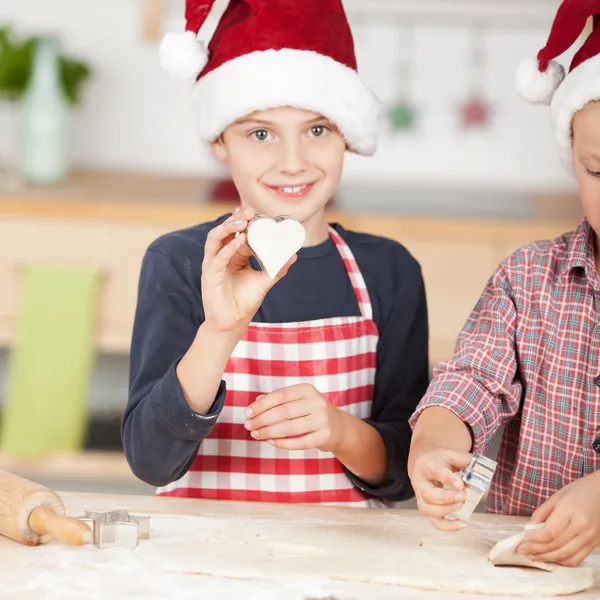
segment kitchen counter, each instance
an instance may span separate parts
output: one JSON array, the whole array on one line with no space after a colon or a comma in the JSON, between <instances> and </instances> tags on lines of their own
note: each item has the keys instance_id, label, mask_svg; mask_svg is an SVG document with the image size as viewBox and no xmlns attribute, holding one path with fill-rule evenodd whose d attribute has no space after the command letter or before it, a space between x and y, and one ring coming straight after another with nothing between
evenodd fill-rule
<instances>
[{"instance_id":1,"label":"kitchen counter","mask_svg":"<svg viewBox=\"0 0 600 600\"><path fill-rule=\"evenodd\" d=\"M81 218L138 219L148 222L162 220L194 222L200 207L202 216L208 211L216 216L235 205L237 194L231 182L183 176L77 170L61 185L49 187L29 187L0 188L0 213L34 214L38 216L76 216ZM332 214L345 213L392 215L413 219L484 221L574 222L580 218L581 211L576 194L540 194L524 192L510 192L481 189L425 189L400 186L342 183L336 194ZM138 214L142 207L145 213Z\"/></svg>"},{"instance_id":2,"label":"kitchen counter","mask_svg":"<svg viewBox=\"0 0 600 600\"><path fill-rule=\"evenodd\" d=\"M151 598L207 598L257 600L326 600L392 599L431 600L489 600L498 596L461 594L356 582L328 581L322 573L338 572L345 552L360 563L370 560L369 576L378 570L377 563L388 561L401 567L405 564L418 564L417 554L433 544L447 544L447 536L437 533L415 511L397 510L344 509L331 507L222 502L151 497L63 493L62 497L69 514L81 515L84 510L108 510L124 508L136 514L150 516L150 540L141 540L137 549L109 548L100 550L92 546L69 548L55 542L39 547L25 547L5 538L0 539L1 598L16 600L126 599ZM475 514L463 538L468 545L478 538L483 546L475 552L484 553L486 546L520 529L524 519ZM314 576L309 577L300 569L297 577L278 577L277 565L289 569L295 560L300 565L314 565ZM213 575L205 573L215 569L215 555L226 556L232 572ZM600 597L598 582L595 587L572 597L578 600L589 600ZM518 570L488 566L496 577L515 577ZM269 548L264 561L255 562L252 573L247 569L254 552L261 552ZM432 563L428 576L434 581L444 566ZM593 567L600 567L600 556L596 553L588 561ZM318 555L325 544L335 551ZM175 565L186 573L174 573ZM472 572L471 577L476 578L483 573Z\"/></svg>"},{"instance_id":3,"label":"kitchen counter","mask_svg":"<svg viewBox=\"0 0 600 600\"><path fill-rule=\"evenodd\" d=\"M147 246L157 237L170 231L214 219L234 208L238 199L230 182L148 174L78 171L58 187L0 190L0 314L0 347L10 346L17 334L21 272L27 264L50 263L90 267L101 270L102 284L96 341L98 351L112 354L128 354L136 300L140 264ZM430 329L430 356L432 365L451 358L455 340L487 281L501 260L516 249L533 240L553 238L576 226L582 215L576 197L568 195L500 194L487 191L443 192L401 189L393 187L377 188L345 184L340 189L326 216L348 228L383 236L401 242L421 264L428 296Z\"/></svg>"}]
</instances>

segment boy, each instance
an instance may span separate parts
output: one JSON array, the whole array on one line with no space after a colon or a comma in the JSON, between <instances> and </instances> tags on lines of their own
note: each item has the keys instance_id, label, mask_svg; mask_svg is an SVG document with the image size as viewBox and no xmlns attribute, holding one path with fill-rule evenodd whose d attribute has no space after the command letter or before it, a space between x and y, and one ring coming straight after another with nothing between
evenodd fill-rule
<instances>
[{"instance_id":1,"label":"boy","mask_svg":"<svg viewBox=\"0 0 600 600\"><path fill-rule=\"evenodd\" d=\"M548 42L533 64L525 62L518 71L517 85L522 96L529 101L550 103L564 163L575 173L585 217L576 230L552 241L531 244L507 258L493 275L459 337L453 360L437 369L432 383L410 422L414 429L408 468L421 512L439 529L453 531L461 527L457 521L444 519L463 499L463 485L455 471L465 467L472 452L482 453L499 427L506 424L487 507L490 512L530 516L544 527L530 533L518 550L539 560L571 566L579 565L600 542L600 331L598 311L600 258L598 240L600 229L600 103L600 29L597 25L600 12L600 0L565 0L559 9ZM595 28L574 58L567 78L554 58L562 54L583 30L589 16L594 16Z\"/></svg>"},{"instance_id":2,"label":"boy","mask_svg":"<svg viewBox=\"0 0 600 600\"><path fill-rule=\"evenodd\" d=\"M158 486L160 495L233 500L319 503L352 506L380 506L413 496L406 469L411 432L408 421L428 383L428 334L426 300L420 266L400 244L326 223L324 210L340 179L346 148L367 156L375 152L379 104L357 75L351 34L340 0L230 2L211 40L208 63L195 37L213 2L187 2L188 32L182 37L168 36L162 46L162 64L180 75L199 76L195 87L201 136L228 167L241 199L241 209L212 222L165 235L150 245L143 262L131 352L131 387L122 427L125 452L132 469L141 479ZM257 212L273 217L285 214L303 223L307 243L272 282L258 267L246 242L246 228Z\"/></svg>"}]
</instances>

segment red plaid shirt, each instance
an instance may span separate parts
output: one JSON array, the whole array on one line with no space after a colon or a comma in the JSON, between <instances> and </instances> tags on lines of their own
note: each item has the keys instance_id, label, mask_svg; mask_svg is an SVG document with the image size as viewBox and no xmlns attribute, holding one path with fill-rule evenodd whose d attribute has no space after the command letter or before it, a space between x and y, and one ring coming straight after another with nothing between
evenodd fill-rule
<instances>
[{"instance_id":1,"label":"red plaid shirt","mask_svg":"<svg viewBox=\"0 0 600 600\"><path fill-rule=\"evenodd\" d=\"M450 410L472 428L474 439L473 452L484 453L497 429L506 424L498 459L498 469L491 486L487 507L489 512L528 516L542 503L567 484L600 468L600 279L595 266L592 229L585 218L576 230L552 241L537 242L520 249L501 264L490 280L458 338L453 359L436 367L431 385L410 421L412 426L425 407L439 406Z\"/></svg>"}]
</instances>

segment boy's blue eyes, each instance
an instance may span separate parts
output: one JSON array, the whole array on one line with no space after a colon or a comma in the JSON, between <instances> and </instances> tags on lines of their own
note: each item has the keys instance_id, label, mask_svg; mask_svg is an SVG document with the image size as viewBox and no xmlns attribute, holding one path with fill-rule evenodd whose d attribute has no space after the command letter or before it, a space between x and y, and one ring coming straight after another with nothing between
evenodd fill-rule
<instances>
[{"instance_id":1,"label":"boy's blue eyes","mask_svg":"<svg viewBox=\"0 0 600 600\"><path fill-rule=\"evenodd\" d=\"M269 134L268 131L264 130L257 130L249 134L259 141L263 141L268 138Z\"/></svg>"},{"instance_id":2,"label":"boy's blue eyes","mask_svg":"<svg viewBox=\"0 0 600 600\"><path fill-rule=\"evenodd\" d=\"M262 129L252 131L249 136L258 141L264 141L270 138L270 134L268 130ZM313 127L309 130L312 137L322 137L326 132L330 131L330 127L323 125L318 125Z\"/></svg>"},{"instance_id":3,"label":"boy's blue eyes","mask_svg":"<svg viewBox=\"0 0 600 600\"><path fill-rule=\"evenodd\" d=\"M328 129L326 126L322 125L317 125L319 126L312 127L310 131L311 131L311 133L317 137L319 137L323 135Z\"/></svg>"}]
</instances>

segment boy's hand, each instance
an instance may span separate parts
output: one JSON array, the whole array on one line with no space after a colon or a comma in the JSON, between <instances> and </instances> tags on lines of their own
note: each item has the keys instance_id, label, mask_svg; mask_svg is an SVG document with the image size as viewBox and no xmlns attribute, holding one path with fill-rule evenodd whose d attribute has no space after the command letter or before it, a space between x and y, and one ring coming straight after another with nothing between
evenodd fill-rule
<instances>
[{"instance_id":1,"label":"boy's hand","mask_svg":"<svg viewBox=\"0 0 600 600\"><path fill-rule=\"evenodd\" d=\"M249 419L245 425L255 439L267 441L277 448L291 450L317 449L326 452L335 452L341 442L343 425L342 420L345 413L328 402L311 384L299 384L277 390L269 394L258 397L255 402L248 407L246 414Z\"/></svg>"},{"instance_id":2,"label":"boy's hand","mask_svg":"<svg viewBox=\"0 0 600 600\"><path fill-rule=\"evenodd\" d=\"M466 468L471 458L470 454L435 445L429 445L412 451L412 455L409 461L409 474L416 497L420 513L428 518L435 528L444 531L456 531L465 526L460 520L445 520L444 516L453 512L461 507L465 499L464 483L456 472Z\"/></svg>"},{"instance_id":3,"label":"boy's hand","mask_svg":"<svg viewBox=\"0 0 600 600\"><path fill-rule=\"evenodd\" d=\"M252 252L247 243L245 230L255 215L255 211L250 208L235 213L224 222L209 232L206 240L201 279L202 297L206 323L211 324L217 331L230 332L247 326L260 306L266 294L277 281L283 277L296 259L296 255L291 258L273 281L265 271L255 271L249 263ZM236 233L241 234L235 238Z\"/></svg>"},{"instance_id":4,"label":"boy's hand","mask_svg":"<svg viewBox=\"0 0 600 600\"><path fill-rule=\"evenodd\" d=\"M538 508L532 516L532 523L546 523L539 529L527 532L523 543L517 548L518 552L532 556L536 560L574 567L580 565L600 543L600 472L596 472L571 483L559 491Z\"/></svg>"}]
</instances>

